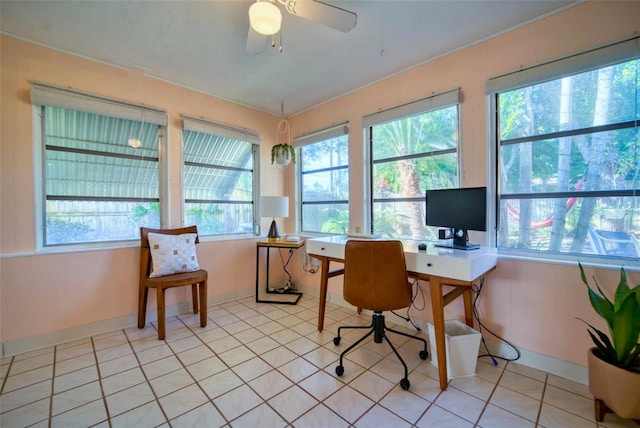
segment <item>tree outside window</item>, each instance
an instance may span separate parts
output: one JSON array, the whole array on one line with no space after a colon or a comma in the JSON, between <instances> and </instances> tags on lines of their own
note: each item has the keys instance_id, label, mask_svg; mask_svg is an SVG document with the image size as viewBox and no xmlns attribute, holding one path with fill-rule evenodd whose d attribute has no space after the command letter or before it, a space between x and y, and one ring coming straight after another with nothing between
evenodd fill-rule
<instances>
[{"instance_id":1,"label":"tree outside window","mask_svg":"<svg viewBox=\"0 0 640 428\"><path fill-rule=\"evenodd\" d=\"M427 190L458 187L458 105L449 106L370 126L368 131L371 156L372 232L390 238L433 239L437 237L435 228L425 226L425 195Z\"/></svg>"},{"instance_id":2,"label":"tree outside window","mask_svg":"<svg viewBox=\"0 0 640 428\"><path fill-rule=\"evenodd\" d=\"M343 234L348 232L349 226L349 176L348 135L340 135L302 146L299 154L302 210L301 211L301 231L306 232Z\"/></svg>"},{"instance_id":3,"label":"tree outside window","mask_svg":"<svg viewBox=\"0 0 640 428\"><path fill-rule=\"evenodd\" d=\"M638 58L495 94L498 117L498 248L529 251L632 258L640 257L640 128L637 122L640 118L640 62Z\"/></svg>"}]
</instances>

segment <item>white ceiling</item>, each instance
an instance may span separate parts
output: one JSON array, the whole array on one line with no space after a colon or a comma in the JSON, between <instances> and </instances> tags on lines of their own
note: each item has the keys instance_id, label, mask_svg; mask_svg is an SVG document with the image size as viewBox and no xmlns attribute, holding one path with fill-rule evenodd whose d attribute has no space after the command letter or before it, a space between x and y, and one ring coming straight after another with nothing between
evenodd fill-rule
<instances>
[{"instance_id":1,"label":"white ceiling","mask_svg":"<svg viewBox=\"0 0 640 428\"><path fill-rule=\"evenodd\" d=\"M268 46L263 54L250 54L245 49L248 26L248 9L252 2L241 0L213 1L46 1L2 1L0 5L0 29L3 33L74 54L130 69L139 67L148 75L255 108L279 116L284 101L284 115L288 117L439 56L477 42L577 3L573 0L413 0L373 0L325 1L358 14L357 25L350 33L343 33L283 12L283 53Z\"/></svg>"}]
</instances>

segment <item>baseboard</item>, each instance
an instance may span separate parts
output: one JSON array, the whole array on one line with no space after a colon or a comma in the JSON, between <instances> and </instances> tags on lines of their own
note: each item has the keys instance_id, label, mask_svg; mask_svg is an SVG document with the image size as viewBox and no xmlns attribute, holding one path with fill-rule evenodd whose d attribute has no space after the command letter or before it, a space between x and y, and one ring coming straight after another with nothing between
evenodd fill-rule
<instances>
[{"instance_id":1,"label":"baseboard","mask_svg":"<svg viewBox=\"0 0 640 428\"><path fill-rule=\"evenodd\" d=\"M137 325L137 313L131 315L100 321L44 334L5 342L0 344L0 358L8 357L89 337L135 326ZM243 289L234 292L213 296L208 296L208 306L222 303L254 294L254 289ZM171 317L193 311L191 302L182 302L175 305L167 306L165 310L166 317ZM147 311L147 322L157 319L157 311L150 308Z\"/></svg>"},{"instance_id":2,"label":"baseboard","mask_svg":"<svg viewBox=\"0 0 640 428\"><path fill-rule=\"evenodd\" d=\"M588 367L580 365L541 354L530 350L519 348L521 354L517 362L522 365L537 369L583 384L588 384ZM499 341L486 339L487 344L491 351L497 355L512 356L514 353L513 349L504 343Z\"/></svg>"},{"instance_id":3,"label":"baseboard","mask_svg":"<svg viewBox=\"0 0 640 428\"><path fill-rule=\"evenodd\" d=\"M137 325L137 314L131 314L131 315L105 320L35 336L5 342L3 345L4 357L7 357L27 352L81 339L117 330L128 328ZM174 305L165 307L167 317L175 316L189 311L189 305L185 302ZM147 310L147 322L157 319L157 311L153 310Z\"/></svg>"}]
</instances>

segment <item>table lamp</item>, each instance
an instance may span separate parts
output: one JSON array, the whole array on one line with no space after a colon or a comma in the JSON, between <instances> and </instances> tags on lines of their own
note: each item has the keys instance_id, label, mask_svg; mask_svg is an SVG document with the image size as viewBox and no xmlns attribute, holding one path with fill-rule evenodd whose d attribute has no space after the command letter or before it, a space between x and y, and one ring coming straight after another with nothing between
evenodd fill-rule
<instances>
[{"instance_id":1,"label":"table lamp","mask_svg":"<svg viewBox=\"0 0 640 428\"><path fill-rule=\"evenodd\" d=\"M261 199L261 217L269 217L273 218L267 238L268 242L274 242L280 239L275 218L278 217L284 218L288 217L289 211L289 200L288 196L263 196Z\"/></svg>"}]
</instances>

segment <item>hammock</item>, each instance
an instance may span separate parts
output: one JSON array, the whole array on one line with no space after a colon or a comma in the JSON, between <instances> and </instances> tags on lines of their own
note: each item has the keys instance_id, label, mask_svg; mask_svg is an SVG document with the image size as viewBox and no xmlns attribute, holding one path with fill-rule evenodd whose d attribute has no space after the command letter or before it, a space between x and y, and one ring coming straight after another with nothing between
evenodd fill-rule
<instances>
[{"instance_id":1,"label":"hammock","mask_svg":"<svg viewBox=\"0 0 640 428\"><path fill-rule=\"evenodd\" d=\"M531 222L531 228L536 229L548 227L552 225L553 221L553 213L541 220L535 220ZM516 220L520 220L520 215L518 211L507 201L507 207L508 211ZM566 211L569 212L573 208L577 201L577 197L572 197L567 199L566 204ZM584 179L582 179L576 183L576 191L580 191L582 188L584 183Z\"/></svg>"}]
</instances>

